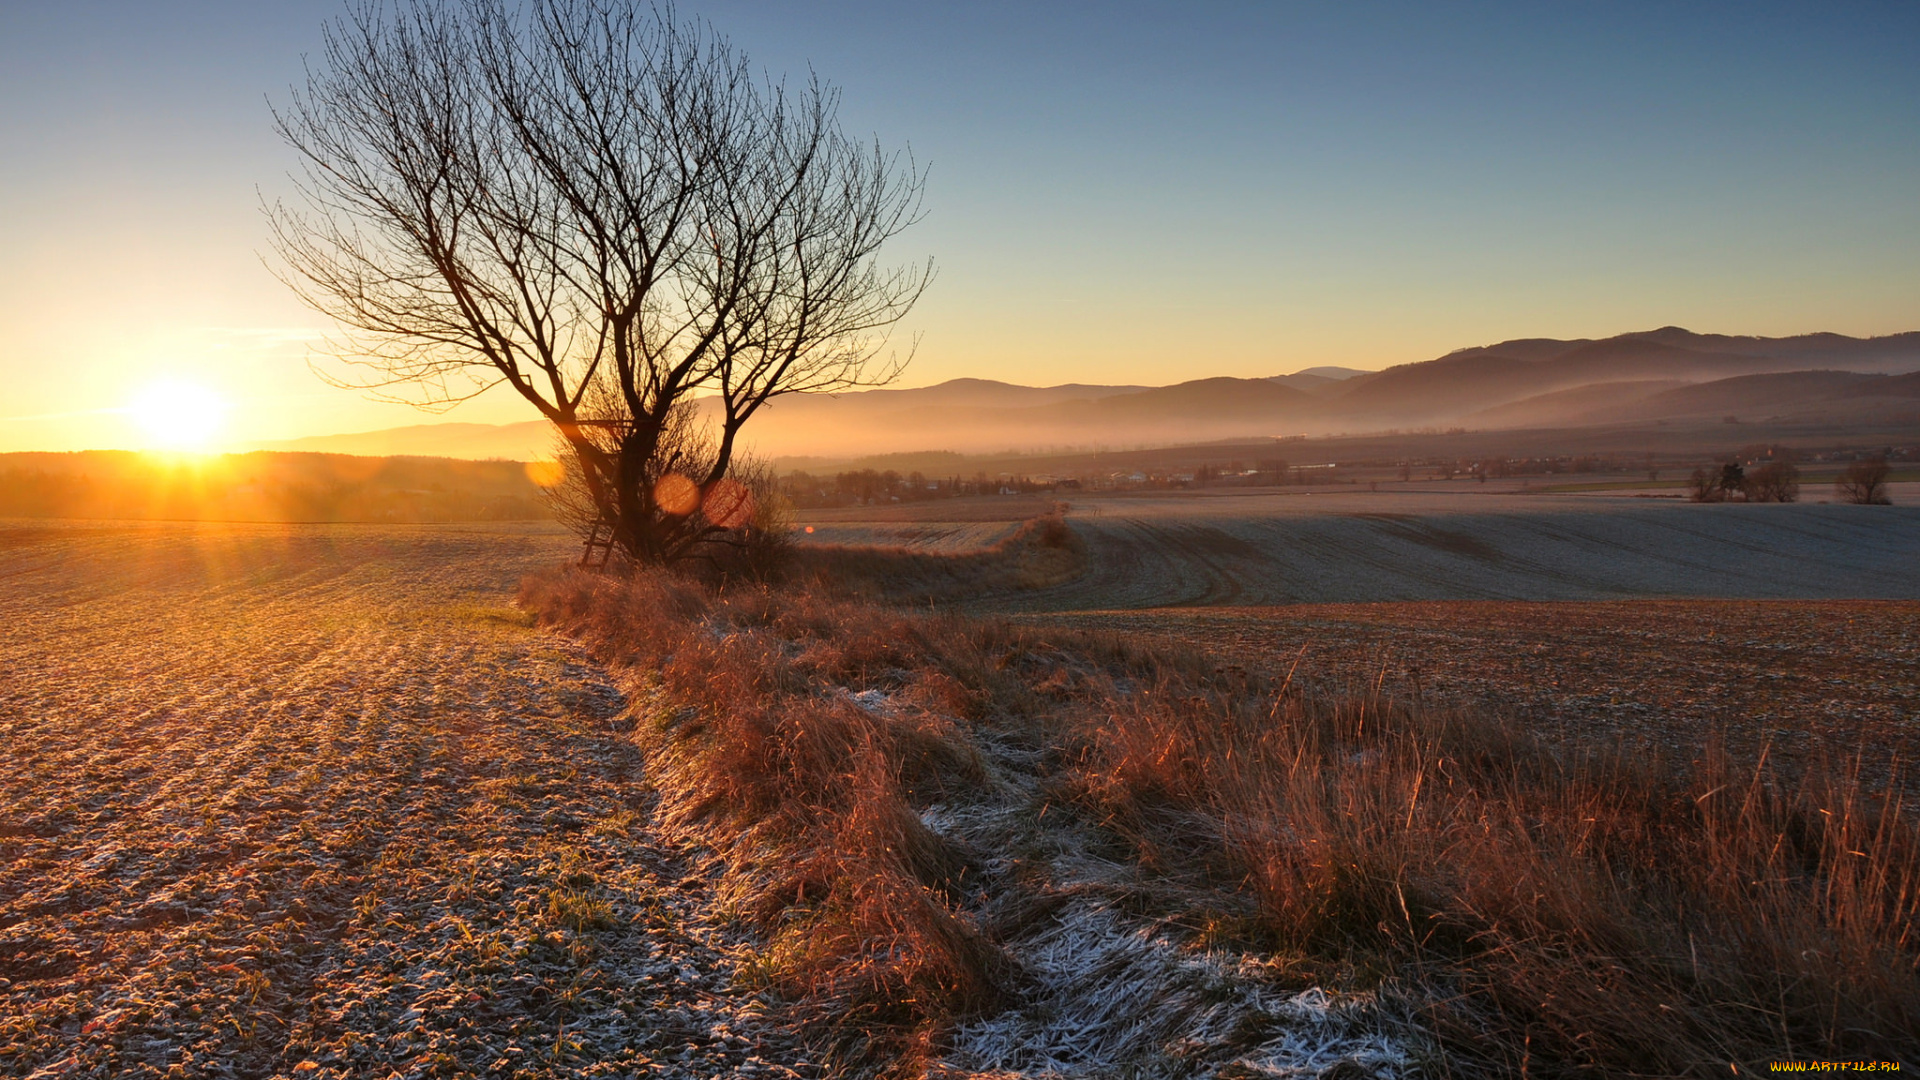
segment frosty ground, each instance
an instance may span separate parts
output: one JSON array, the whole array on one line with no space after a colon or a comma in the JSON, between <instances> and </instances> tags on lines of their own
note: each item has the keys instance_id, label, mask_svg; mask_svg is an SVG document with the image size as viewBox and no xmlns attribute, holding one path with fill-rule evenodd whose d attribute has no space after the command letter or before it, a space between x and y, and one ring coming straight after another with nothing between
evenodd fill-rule
<instances>
[{"instance_id":1,"label":"frosty ground","mask_svg":"<svg viewBox=\"0 0 1920 1080\"><path fill-rule=\"evenodd\" d=\"M534 632L506 600L524 573L563 560L574 544L552 528L15 525L0 529L0 1071L51 1076L498 1074L525 1075L808 1073L803 1054L762 1018L763 1002L728 982L734 941L699 915L700 884L675 856L647 841L641 763L614 727L623 704L602 672L561 639Z\"/></svg>"},{"instance_id":2,"label":"frosty ground","mask_svg":"<svg viewBox=\"0 0 1920 1080\"><path fill-rule=\"evenodd\" d=\"M1052 588L979 597L970 606L982 611L1087 611L1197 605L1253 605L1434 600L1598 600L1655 597L1819 599L1920 599L1920 507L1795 504L1693 504L1680 499L1606 494L1525 494L1461 484L1440 488L1372 491L1313 487L1072 495L1066 520L1088 545L1086 573ZM809 511L800 518L817 531L806 539L840 544L861 542L949 553L999 536L980 515L997 504L1005 521L1041 512L1047 503L1031 498L984 501L969 521L935 503Z\"/></svg>"},{"instance_id":3,"label":"frosty ground","mask_svg":"<svg viewBox=\"0 0 1920 1080\"><path fill-rule=\"evenodd\" d=\"M508 601L521 578L573 556L575 542L552 526L306 526L0 522L0 1004L0 1073L11 1075L384 1075L385 1071L573 1075L817 1072L753 983L732 978L753 948L706 902L699 855L664 846L648 828L651 797L614 679L565 638L535 630ZM1088 572L1073 582L979 606L1030 611L1020 618L1173 637L1232 665L1302 664L1301 677L1337 681L1371 673L1462 703L1491 702L1557 732L1610 724L1681 748L1705 728L1744 718L1760 736L1910 758L1916 741L1915 604L1856 599L1920 596L1920 517L1906 507L1695 507L1627 501L1416 502L1316 495L1232 500L1079 499L1069 520L1088 543ZM816 535L956 552L994 542L1030 504L917 523L908 511L821 518ZM1594 599L1652 595L1801 597L1769 605L1689 598L1588 604L1453 603L1479 598ZM1025 1020L1014 1015L964 1033L980 1063ZM1422 599L1446 601L1267 608L1246 605Z\"/></svg>"}]
</instances>

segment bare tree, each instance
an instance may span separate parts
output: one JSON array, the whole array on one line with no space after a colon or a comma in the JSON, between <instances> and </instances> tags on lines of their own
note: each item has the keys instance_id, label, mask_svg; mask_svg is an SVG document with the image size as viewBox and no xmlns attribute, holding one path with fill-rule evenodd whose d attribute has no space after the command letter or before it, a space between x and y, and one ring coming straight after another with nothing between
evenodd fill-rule
<instances>
[{"instance_id":1,"label":"bare tree","mask_svg":"<svg viewBox=\"0 0 1920 1080\"><path fill-rule=\"evenodd\" d=\"M1689 499L1695 502L1720 502L1725 500L1725 493L1721 483L1722 475L1720 471L1697 466L1690 476L1688 482Z\"/></svg>"},{"instance_id":2,"label":"bare tree","mask_svg":"<svg viewBox=\"0 0 1920 1080\"><path fill-rule=\"evenodd\" d=\"M1758 467L1746 477L1746 489L1748 501L1785 503L1797 501L1799 494L1799 471L1791 461L1777 460Z\"/></svg>"},{"instance_id":3,"label":"bare tree","mask_svg":"<svg viewBox=\"0 0 1920 1080\"><path fill-rule=\"evenodd\" d=\"M1887 485L1889 466L1882 457L1869 460L1852 462L1840 475L1835 482L1836 495L1845 502L1872 505L1887 505L1891 503Z\"/></svg>"},{"instance_id":4,"label":"bare tree","mask_svg":"<svg viewBox=\"0 0 1920 1080\"><path fill-rule=\"evenodd\" d=\"M815 78L797 90L762 79L711 29L623 0L400 0L391 8L364 1L326 28L322 52L288 105L274 112L279 133L305 160L295 204L267 208L289 284L348 331L334 351L367 374L351 382L427 408L446 407L503 382L557 427L599 525L640 562L676 561L724 527L702 509L733 463L740 428L779 394L836 390L890 381L900 366L881 360L886 331L908 312L930 279L931 265L882 267L878 250L917 219L924 178L909 158L850 140L836 121L837 92ZM688 406L698 396L712 432L706 452L688 457ZM690 481L700 497L689 503L671 476Z\"/></svg>"}]
</instances>

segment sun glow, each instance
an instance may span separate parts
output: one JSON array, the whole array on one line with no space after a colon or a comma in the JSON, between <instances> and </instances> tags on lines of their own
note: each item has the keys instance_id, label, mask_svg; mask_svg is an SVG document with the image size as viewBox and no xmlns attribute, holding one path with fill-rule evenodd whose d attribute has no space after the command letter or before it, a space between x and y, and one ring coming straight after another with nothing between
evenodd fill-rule
<instances>
[{"instance_id":1,"label":"sun glow","mask_svg":"<svg viewBox=\"0 0 1920 1080\"><path fill-rule=\"evenodd\" d=\"M132 401L126 411L138 424L154 448L187 450L208 448L224 427L229 403L217 393L197 384L165 380L148 385Z\"/></svg>"}]
</instances>

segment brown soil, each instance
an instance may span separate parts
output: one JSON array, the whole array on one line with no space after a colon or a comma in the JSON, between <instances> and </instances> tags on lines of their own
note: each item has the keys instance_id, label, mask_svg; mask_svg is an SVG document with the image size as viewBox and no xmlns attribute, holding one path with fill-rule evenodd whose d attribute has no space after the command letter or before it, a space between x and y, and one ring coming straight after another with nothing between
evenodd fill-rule
<instances>
[{"instance_id":1,"label":"brown soil","mask_svg":"<svg viewBox=\"0 0 1920 1080\"><path fill-rule=\"evenodd\" d=\"M701 880L645 835L651 802L637 753L620 732L624 700L595 662L508 605L521 576L570 555L575 542L552 528L253 526L9 527L0 525L0 981L0 1075L116 1076L579 1075L590 1066L627 1075L793 1074L801 1053L762 1016L759 996L731 985L733 939L698 916Z\"/></svg>"},{"instance_id":2,"label":"brown soil","mask_svg":"<svg viewBox=\"0 0 1920 1080\"><path fill-rule=\"evenodd\" d=\"M1860 754L1868 771L1884 776L1891 765L1920 757L1920 603L1904 601L1815 601L1650 600L1589 603L1431 602L1093 612L1019 617L1025 622L1147 634L1195 646L1222 663L1285 673L1298 661L1296 678L1340 687L1383 678L1388 687L1438 703L1491 704L1523 717L1537 731L1575 737L1624 737L1686 760L1695 756L1711 733L1723 733L1732 748L1747 754L1764 742L1791 759L1815 753Z\"/></svg>"}]
</instances>

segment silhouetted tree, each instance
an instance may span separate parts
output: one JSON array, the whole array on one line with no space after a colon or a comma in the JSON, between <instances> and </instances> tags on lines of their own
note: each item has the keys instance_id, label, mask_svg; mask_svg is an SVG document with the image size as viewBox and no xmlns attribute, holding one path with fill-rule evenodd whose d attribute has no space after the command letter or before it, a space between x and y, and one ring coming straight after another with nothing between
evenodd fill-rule
<instances>
[{"instance_id":1,"label":"silhouetted tree","mask_svg":"<svg viewBox=\"0 0 1920 1080\"><path fill-rule=\"evenodd\" d=\"M1864 461L1857 461L1849 465L1836 480L1836 494L1844 501L1857 504L1889 505L1891 501L1887 488L1887 479L1890 470L1885 460L1880 457Z\"/></svg>"},{"instance_id":2,"label":"silhouetted tree","mask_svg":"<svg viewBox=\"0 0 1920 1080\"><path fill-rule=\"evenodd\" d=\"M1746 489L1748 501L1785 503L1797 501L1799 494L1799 472L1796 466L1789 461L1779 460L1763 465L1753 471L1746 479Z\"/></svg>"},{"instance_id":3,"label":"silhouetted tree","mask_svg":"<svg viewBox=\"0 0 1920 1080\"><path fill-rule=\"evenodd\" d=\"M1736 461L1723 466L1717 479L1722 499L1728 499L1737 493L1745 496L1745 476L1743 467Z\"/></svg>"},{"instance_id":4,"label":"silhouetted tree","mask_svg":"<svg viewBox=\"0 0 1920 1080\"><path fill-rule=\"evenodd\" d=\"M556 426L597 521L610 524L617 545L642 562L678 560L725 527L708 513L711 494L730 472L741 427L774 396L889 382L899 367L879 360L884 334L923 293L931 266L890 269L877 264L879 248L916 219L923 179L910 160L846 138L836 120L837 93L816 79L797 89L755 77L742 57L706 27L624 0L399 0L392 6L363 2L329 27L304 89L275 115L279 132L305 161L298 209L270 206L276 249L302 298L348 328L340 357L369 369L364 385L426 407L445 407L503 382ZM676 461L682 427L711 425L705 451ZM706 398L699 417L683 409L697 394Z\"/></svg>"},{"instance_id":5,"label":"silhouetted tree","mask_svg":"<svg viewBox=\"0 0 1920 1080\"><path fill-rule=\"evenodd\" d=\"M1725 496L1721 483L1722 473L1718 470L1713 470L1703 467L1698 467L1689 475L1688 486L1689 498L1695 502L1719 502L1724 500Z\"/></svg>"}]
</instances>

